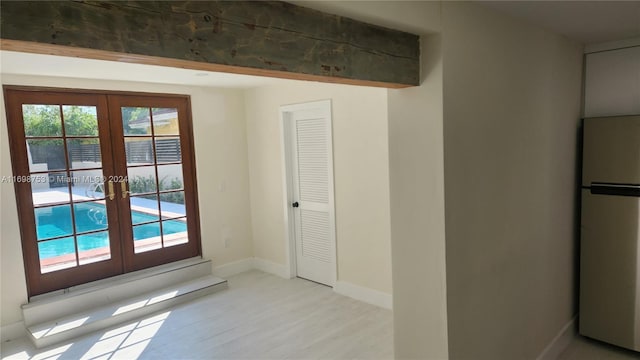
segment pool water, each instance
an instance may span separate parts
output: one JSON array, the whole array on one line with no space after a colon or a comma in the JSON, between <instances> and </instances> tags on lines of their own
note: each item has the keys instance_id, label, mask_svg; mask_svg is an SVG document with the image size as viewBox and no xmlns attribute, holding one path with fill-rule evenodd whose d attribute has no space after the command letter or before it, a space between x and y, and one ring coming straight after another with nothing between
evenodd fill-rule
<instances>
[{"instance_id":1,"label":"pool water","mask_svg":"<svg viewBox=\"0 0 640 360\"><path fill-rule=\"evenodd\" d=\"M74 253L75 249L73 234L73 226L70 204L35 209L36 227L40 259L44 259ZM99 232L77 236L78 251L86 251L105 247L109 245L108 226L105 206L98 203L81 203L73 205L74 210L76 233L103 230ZM185 220L169 220L141 225L135 225L160 219L157 215L136 211L131 211L133 225L134 241L160 236L160 226L165 235L187 231ZM41 241L59 236L68 236L60 239L48 241Z\"/></svg>"}]
</instances>

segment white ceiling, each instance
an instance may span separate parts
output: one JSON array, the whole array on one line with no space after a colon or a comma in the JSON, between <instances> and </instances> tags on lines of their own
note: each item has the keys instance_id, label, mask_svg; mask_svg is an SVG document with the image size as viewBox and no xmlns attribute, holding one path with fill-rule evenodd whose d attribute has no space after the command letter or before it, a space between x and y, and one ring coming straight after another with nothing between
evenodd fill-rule
<instances>
[{"instance_id":1,"label":"white ceiling","mask_svg":"<svg viewBox=\"0 0 640 360\"><path fill-rule=\"evenodd\" d=\"M640 1L482 1L482 4L513 16L527 20L531 23L585 44L591 44L623 40L632 38L640 37Z\"/></svg>"},{"instance_id":2,"label":"white ceiling","mask_svg":"<svg viewBox=\"0 0 640 360\"><path fill-rule=\"evenodd\" d=\"M494 1L476 0L477 3L526 21L584 44L590 44L622 40L640 37L640 1L522 1ZM424 0L286 0L299 5L388 27L420 34L437 31L440 25L439 21L440 9L437 1ZM416 6L416 2L421 2L420 6Z\"/></svg>"},{"instance_id":3,"label":"white ceiling","mask_svg":"<svg viewBox=\"0 0 640 360\"><path fill-rule=\"evenodd\" d=\"M45 76L95 79L104 80L116 80L209 87L232 88L249 88L287 82L292 80L195 70L139 64L48 55L33 54L7 51L1 50L0 55L0 73L5 74L11 74Z\"/></svg>"}]
</instances>

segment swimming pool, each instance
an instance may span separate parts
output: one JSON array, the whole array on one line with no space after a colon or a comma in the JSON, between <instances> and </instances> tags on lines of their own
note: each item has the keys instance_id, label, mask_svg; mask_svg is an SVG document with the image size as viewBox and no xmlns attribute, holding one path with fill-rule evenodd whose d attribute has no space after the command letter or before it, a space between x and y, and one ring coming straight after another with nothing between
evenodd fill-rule
<instances>
[{"instance_id":1,"label":"swimming pool","mask_svg":"<svg viewBox=\"0 0 640 360\"><path fill-rule=\"evenodd\" d=\"M73 224L70 205L59 205L57 206L35 209L36 229L40 259L45 259L75 253L75 245L73 235ZM76 233L105 230L85 235L77 235L78 251L86 251L105 247L109 245L108 226L105 206L98 203L81 203L73 205L74 210ZM166 220L159 222L159 216L138 211L131 211L134 237L134 241L142 240L160 236L160 227L165 235L188 231L185 220ZM42 241L62 236L66 237L50 241Z\"/></svg>"}]
</instances>

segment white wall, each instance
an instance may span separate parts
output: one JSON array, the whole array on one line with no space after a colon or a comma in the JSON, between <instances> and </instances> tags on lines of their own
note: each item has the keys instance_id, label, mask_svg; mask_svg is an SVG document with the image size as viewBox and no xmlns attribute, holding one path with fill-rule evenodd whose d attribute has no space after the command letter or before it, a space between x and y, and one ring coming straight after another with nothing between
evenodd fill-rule
<instances>
[{"instance_id":1,"label":"white wall","mask_svg":"<svg viewBox=\"0 0 640 360\"><path fill-rule=\"evenodd\" d=\"M15 195L13 185L3 180L0 184L0 302L0 327L21 321L23 317L19 306L27 301L26 280L23 263ZM2 101L0 105L0 176L12 176L12 171L8 141L6 117L4 105L4 98L2 93Z\"/></svg>"},{"instance_id":2,"label":"white wall","mask_svg":"<svg viewBox=\"0 0 640 360\"><path fill-rule=\"evenodd\" d=\"M577 249L576 188L576 151L581 102L582 46L567 39L474 4L447 1L443 6L445 206L446 210L446 262L448 310L449 356L456 359L532 359L537 357L577 312L576 273Z\"/></svg>"},{"instance_id":3,"label":"white wall","mask_svg":"<svg viewBox=\"0 0 640 360\"><path fill-rule=\"evenodd\" d=\"M112 81L3 75L1 84L132 91L187 94L191 96L193 124L196 160L203 257L213 259L214 266L252 257L251 230L247 157L247 149L243 94L238 90L222 90L193 87ZM1 258L1 323L3 327L21 320L20 304L26 303L27 297L14 192L12 184L1 183L1 224L0 228ZM0 175L8 176L12 174L3 100L0 123ZM230 246L225 248L223 239L226 235L230 237Z\"/></svg>"},{"instance_id":4,"label":"white wall","mask_svg":"<svg viewBox=\"0 0 640 360\"><path fill-rule=\"evenodd\" d=\"M584 117L591 117L625 115L640 115L640 45L621 49L612 49L586 55L585 68L585 90ZM640 44L640 39L635 42Z\"/></svg>"},{"instance_id":5,"label":"white wall","mask_svg":"<svg viewBox=\"0 0 640 360\"><path fill-rule=\"evenodd\" d=\"M445 250L443 127L443 66L440 34L422 38L422 84L418 87L389 91L388 96L391 220L394 317L394 345L396 359L444 359L448 357Z\"/></svg>"},{"instance_id":6,"label":"white wall","mask_svg":"<svg viewBox=\"0 0 640 360\"><path fill-rule=\"evenodd\" d=\"M332 99L333 123L334 169L337 245L338 280L385 293L391 294L391 271L389 213L389 185L386 90L351 86L304 82L263 87L246 91L246 108L254 247L255 257L284 267L286 263L284 214L281 145L279 106L289 104L328 99Z\"/></svg>"}]
</instances>

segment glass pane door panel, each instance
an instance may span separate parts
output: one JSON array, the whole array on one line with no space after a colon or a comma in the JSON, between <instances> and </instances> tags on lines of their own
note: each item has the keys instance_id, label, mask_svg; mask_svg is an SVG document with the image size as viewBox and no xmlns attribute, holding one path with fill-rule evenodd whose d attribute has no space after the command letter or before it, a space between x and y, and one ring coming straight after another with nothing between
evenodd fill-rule
<instances>
[{"instance_id":1,"label":"glass pane door panel","mask_svg":"<svg viewBox=\"0 0 640 360\"><path fill-rule=\"evenodd\" d=\"M62 107L65 129L65 136L98 136L98 127L97 110L95 106L62 105Z\"/></svg>"},{"instance_id":2,"label":"glass pane door panel","mask_svg":"<svg viewBox=\"0 0 640 360\"><path fill-rule=\"evenodd\" d=\"M173 163L181 161L181 156L180 139L172 137L163 137L155 139L156 154L158 163Z\"/></svg>"},{"instance_id":3,"label":"glass pane door panel","mask_svg":"<svg viewBox=\"0 0 640 360\"><path fill-rule=\"evenodd\" d=\"M73 237L66 237L60 239L38 242L38 248L40 260L40 269L42 273L46 273L77 266L75 242Z\"/></svg>"},{"instance_id":4,"label":"glass pane door panel","mask_svg":"<svg viewBox=\"0 0 640 360\"><path fill-rule=\"evenodd\" d=\"M170 218L181 217L186 215L185 202L185 196L184 191L179 191L175 192L161 193L160 196L160 204L161 214L163 218Z\"/></svg>"},{"instance_id":5,"label":"glass pane door panel","mask_svg":"<svg viewBox=\"0 0 640 360\"><path fill-rule=\"evenodd\" d=\"M152 133L151 126L150 109L146 107L122 107L121 110L124 134L126 136L132 136L151 135Z\"/></svg>"},{"instance_id":6,"label":"glass pane door panel","mask_svg":"<svg viewBox=\"0 0 640 360\"><path fill-rule=\"evenodd\" d=\"M185 182L183 174L182 155L178 109L170 107L145 108L137 107L121 107L128 170L129 192L134 195L130 200L135 252L138 253L189 242L186 219L185 196ZM148 164L152 166L134 166Z\"/></svg>"},{"instance_id":7,"label":"glass pane door panel","mask_svg":"<svg viewBox=\"0 0 640 360\"><path fill-rule=\"evenodd\" d=\"M22 111L25 133L25 137L57 137L62 136L62 124L60 114L60 105L50 105L22 104Z\"/></svg>"},{"instance_id":8,"label":"glass pane door panel","mask_svg":"<svg viewBox=\"0 0 640 360\"><path fill-rule=\"evenodd\" d=\"M99 130L96 106L67 105L22 105L33 202L38 246L38 254L42 272L50 272L93 262L110 259L110 251L102 158L99 136Z\"/></svg>"},{"instance_id":9,"label":"glass pane door panel","mask_svg":"<svg viewBox=\"0 0 640 360\"><path fill-rule=\"evenodd\" d=\"M154 149L152 139L151 137L133 137L131 138L125 138L125 149L127 165L129 166L134 165L149 165L154 164Z\"/></svg>"},{"instance_id":10,"label":"glass pane door panel","mask_svg":"<svg viewBox=\"0 0 640 360\"><path fill-rule=\"evenodd\" d=\"M159 212L158 198L156 194L151 195L137 196L130 197L130 201L131 213L132 224L137 224L149 222L153 221L157 221L160 219Z\"/></svg>"},{"instance_id":11,"label":"glass pane door panel","mask_svg":"<svg viewBox=\"0 0 640 360\"><path fill-rule=\"evenodd\" d=\"M74 202L80 201L104 199L106 193L104 181L105 177L103 175L102 169L93 170L73 171L72 174L72 198Z\"/></svg>"},{"instance_id":12,"label":"glass pane door panel","mask_svg":"<svg viewBox=\"0 0 640 360\"><path fill-rule=\"evenodd\" d=\"M101 168L102 166L100 143L98 138L75 138L67 140L67 149L69 165L73 169L78 169Z\"/></svg>"},{"instance_id":13,"label":"glass pane door panel","mask_svg":"<svg viewBox=\"0 0 640 360\"><path fill-rule=\"evenodd\" d=\"M67 176L66 172L55 172L51 173L42 173L30 175L32 196L34 206L40 206L52 204L59 204L64 203L68 204L70 199L69 194L68 187L61 187L60 184L66 182ZM50 186L55 184L55 186Z\"/></svg>"},{"instance_id":14,"label":"glass pane door panel","mask_svg":"<svg viewBox=\"0 0 640 360\"><path fill-rule=\"evenodd\" d=\"M129 184L129 191L133 194L153 193L157 191L157 183L155 170L155 166L145 166L141 167L132 167L127 169L128 180Z\"/></svg>"},{"instance_id":15,"label":"glass pane door panel","mask_svg":"<svg viewBox=\"0 0 640 360\"><path fill-rule=\"evenodd\" d=\"M49 173L48 178L48 187L52 190L50 191L67 192L68 190L68 186L69 178L66 172L56 172L54 173Z\"/></svg>"},{"instance_id":16,"label":"glass pane door panel","mask_svg":"<svg viewBox=\"0 0 640 360\"><path fill-rule=\"evenodd\" d=\"M107 211L103 201L94 201L92 202L87 202L76 204L74 204L75 221L76 229L76 233L90 232L100 230L106 230L108 227Z\"/></svg>"},{"instance_id":17,"label":"glass pane door panel","mask_svg":"<svg viewBox=\"0 0 640 360\"><path fill-rule=\"evenodd\" d=\"M111 252L109 244L109 236L108 231L103 231L77 236L79 261L80 265L87 264L110 259L111 257Z\"/></svg>"},{"instance_id":18,"label":"glass pane door panel","mask_svg":"<svg viewBox=\"0 0 640 360\"><path fill-rule=\"evenodd\" d=\"M181 164L176 164L174 165L160 165L157 167L158 171L159 185L159 191L174 190L178 190L183 189L183 183L184 183Z\"/></svg>"},{"instance_id":19,"label":"glass pane door panel","mask_svg":"<svg viewBox=\"0 0 640 360\"><path fill-rule=\"evenodd\" d=\"M73 225L70 205L61 205L59 206L55 206L36 208L34 209L36 224L36 232L38 241L47 239L73 235Z\"/></svg>"},{"instance_id":20,"label":"glass pane door panel","mask_svg":"<svg viewBox=\"0 0 640 360\"><path fill-rule=\"evenodd\" d=\"M65 170L67 167L65 157L64 143L62 139L26 139L30 173L31 172L43 172L57 170Z\"/></svg>"},{"instance_id":21,"label":"glass pane door panel","mask_svg":"<svg viewBox=\"0 0 640 360\"><path fill-rule=\"evenodd\" d=\"M188 242L188 233L187 229L186 218L181 218L183 219L169 220L162 221L163 239L163 243L164 247L168 247L183 244Z\"/></svg>"},{"instance_id":22,"label":"glass pane door panel","mask_svg":"<svg viewBox=\"0 0 640 360\"><path fill-rule=\"evenodd\" d=\"M133 227L134 243L134 252L139 253L153 250L162 248L161 231L160 222L156 222L142 225L137 225Z\"/></svg>"},{"instance_id":23,"label":"glass pane door panel","mask_svg":"<svg viewBox=\"0 0 640 360\"><path fill-rule=\"evenodd\" d=\"M47 184L48 182L48 178L49 178L47 173L35 173L37 174L32 174L30 175L30 179L28 180L31 184ZM66 173L62 173L60 174L64 174ZM37 185L35 186L38 187Z\"/></svg>"},{"instance_id":24,"label":"glass pane door panel","mask_svg":"<svg viewBox=\"0 0 640 360\"><path fill-rule=\"evenodd\" d=\"M152 113L154 132L155 135L179 135L178 116L178 110L175 108L153 108Z\"/></svg>"}]
</instances>

